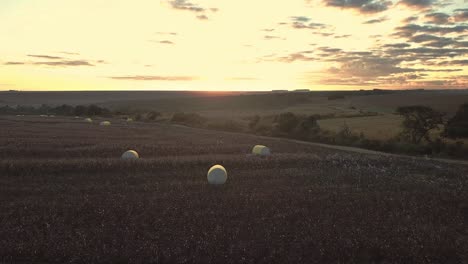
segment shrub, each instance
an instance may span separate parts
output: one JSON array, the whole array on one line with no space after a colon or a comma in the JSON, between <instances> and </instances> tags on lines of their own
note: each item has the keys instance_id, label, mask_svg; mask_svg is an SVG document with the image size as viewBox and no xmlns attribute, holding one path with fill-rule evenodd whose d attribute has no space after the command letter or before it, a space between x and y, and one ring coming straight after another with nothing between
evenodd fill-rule
<instances>
[{"instance_id":1,"label":"shrub","mask_svg":"<svg viewBox=\"0 0 468 264\"><path fill-rule=\"evenodd\" d=\"M290 112L286 112L279 115L275 118L275 122L277 125L276 127L278 131L282 134L290 134L297 126L299 122L299 121L298 117L294 114Z\"/></svg>"},{"instance_id":2,"label":"shrub","mask_svg":"<svg viewBox=\"0 0 468 264\"><path fill-rule=\"evenodd\" d=\"M146 118L147 116L147 119L151 121L155 121L157 118L161 116L161 113L152 111L148 113L147 112Z\"/></svg>"},{"instance_id":3,"label":"shrub","mask_svg":"<svg viewBox=\"0 0 468 264\"><path fill-rule=\"evenodd\" d=\"M444 135L451 138L464 138L468 137L468 103L464 103L466 104L461 105L455 115L448 122L445 128Z\"/></svg>"},{"instance_id":4,"label":"shrub","mask_svg":"<svg viewBox=\"0 0 468 264\"><path fill-rule=\"evenodd\" d=\"M179 113L175 113L172 118L171 120L172 122L184 124L194 126L199 126L203 125L206 121L207 120L198 114L194 113L185 113L181 112Z\"/></svg>"}]
</instances>

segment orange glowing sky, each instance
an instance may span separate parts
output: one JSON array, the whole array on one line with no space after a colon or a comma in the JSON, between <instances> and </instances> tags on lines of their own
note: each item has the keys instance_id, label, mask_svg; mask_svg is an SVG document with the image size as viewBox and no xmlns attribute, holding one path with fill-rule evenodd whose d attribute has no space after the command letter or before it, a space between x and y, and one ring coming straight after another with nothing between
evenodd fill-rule
<instances>
[{"instance_id":1,"label":"orange glowing sky","mask_svg":"<svg viewBox=\"0 0 468 264\"><path fill-rule=\"evenodd\" d=\"M245 0L47 0L0 0L0 90L237 90L246 91L282 89L286 90L301 89L321 90L334 89L410 88L468 88L468 8L464 0L446 1L420 0L291 0L285 1Z\"/></svg>"}]
</instances>

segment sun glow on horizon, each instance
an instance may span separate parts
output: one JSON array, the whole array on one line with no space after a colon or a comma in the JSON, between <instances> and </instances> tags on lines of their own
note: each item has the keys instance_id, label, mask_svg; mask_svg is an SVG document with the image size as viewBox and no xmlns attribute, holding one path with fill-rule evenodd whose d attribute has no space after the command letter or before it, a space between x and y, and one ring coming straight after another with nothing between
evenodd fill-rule
<instances>
[{"instance_id":1,"label":"sun glow on horizon","mask_svg":"<svg viewBox=\"0 0 468 264\"><path fill-rule=\"evenodd\" d=\"M293 90L297 89L330 90L389 88L467 88L468 78L467 55L468 11L461 0L446 5L435 3L429 4L411 0L389 2L378 0L365 0L362 6L348 5L346 1L314 0L272 1L163 0L159 1L143 0L138 2L123 0L110 2L102 0L4 0L0 5L0 90L176 90L243 91Z\"/></svg>"}]
</instances>

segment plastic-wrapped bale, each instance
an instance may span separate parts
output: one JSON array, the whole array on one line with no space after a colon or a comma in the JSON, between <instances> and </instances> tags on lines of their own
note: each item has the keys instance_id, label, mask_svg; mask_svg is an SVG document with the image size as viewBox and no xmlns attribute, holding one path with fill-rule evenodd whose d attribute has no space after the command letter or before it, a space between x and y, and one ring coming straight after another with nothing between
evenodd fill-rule
<instances>
[{"instance_id":1,"label":"plastic-wrapped bale","mask_svg":"<svg viewBox=\"0 0 468 264\"><path fill-rule=\"evenodd\" d=\"M111 124L111 122L107 121L104 121L100 122L100 125L103 126L110 126Z\"/></svg>"},{"instance_id":2,"label":"plastic-wrapped bale","mask_svg":"<svg viewBox=\"0 0 468 264\"><path fill-rule=\"evenodd\" d=\"M219 165L213 165L209 170L207 175L208 183L210 184L219 185L224 184L227 180L227 172L225 168L223 166Z\"/></svg>"},{"instance_id":3,"label":"plastic-wrapped bale","mask_svg":"<svg viewBox=\"0 0 468 264\"><path fill-rule=\"evenodd\" d=\"M133 119L131 118L127 118L126 121L129 122L133 122Z\"/></svg>"},{"instance_id":4,"label":"plastic-wrapped bale","mask_svg":"<svg viewBox=\"0 0 468 264\"><path fill-rule=\"evenodd\" d=\"M132 150L127 150L129 151L124 152L121 157L122 159L127 160L134 160L139 159L139 155L136 151Z\"/></svg>"},{"instance_id":5,"label":"plastic-wrapped bale","mask_svg":"<svg viewBox=\"0 0 468 264\"><path fill-rule=\"evenodd\" d=\"M84 121L88 123L92 123L94 121L90 118L85 118Z\"/></svg>"},{"instance_id":6,"label":"plastic-wrapped bale","mask_svg":"<svg viewBox=\"0 0 468 264\"><path fill-rule=\"evenodd\" d=\"M263 145L255 145L252 150L252 154L256 155L267 156L271 154L271 152L269 148Z\"/></svg>"}]
</instances>

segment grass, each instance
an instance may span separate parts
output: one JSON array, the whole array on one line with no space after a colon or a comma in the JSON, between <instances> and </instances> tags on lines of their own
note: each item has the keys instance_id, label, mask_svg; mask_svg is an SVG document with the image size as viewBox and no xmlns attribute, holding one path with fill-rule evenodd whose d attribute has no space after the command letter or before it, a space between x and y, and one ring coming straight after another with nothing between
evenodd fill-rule
<instances>
[{"instance_id":1,"label":"grass","mask_svg":"<svg viewBox=\"0 0 468 264\"><path fill-rule=\"evenodd\" d=\"M93 263L237 263L412 262L462 263L468 259L466 234L468 219L468 166L405 158L371 156L252 136L135 122L129 125L114 119L110 128L68 119L23 118L19 121L3 119L0 124L0 262ZM209 167L218 162L228 169L228 183L222 186L209 186L206 182L206 173ZM253 157L247 154L255 143L270 146L274 155L266 158ZM142 159L135 162L122 162L118 157L129 148L139 151Z\"/></svg>"},{"instance_id":2,"label":"grass","mask_svg":"<svg viewBox=\"0 0 468 264\"><path fill-rule=\"evenodd\" d=\"M344 124L347 124L352 131L357 134L364 133L365 137L371 139L383 140L387 140L394 137L398 135L401 131L402 117L395 115L378 115L380 116L359 117L347 118L343 118L329 119L319 120L319 124L321 128L330 131L337 132L341 130Z\"/></svg>"}]
</instances>

